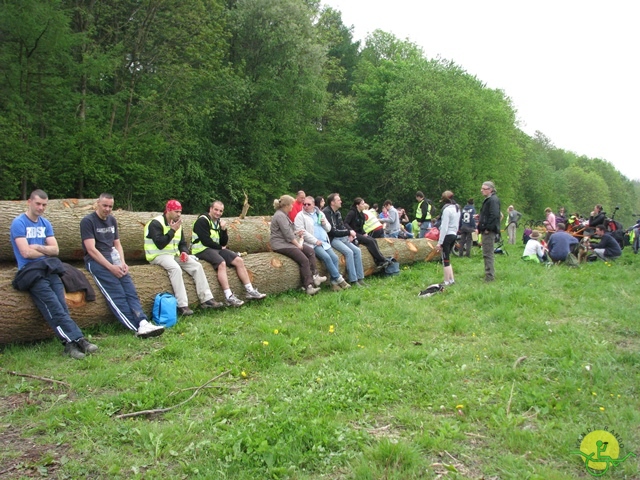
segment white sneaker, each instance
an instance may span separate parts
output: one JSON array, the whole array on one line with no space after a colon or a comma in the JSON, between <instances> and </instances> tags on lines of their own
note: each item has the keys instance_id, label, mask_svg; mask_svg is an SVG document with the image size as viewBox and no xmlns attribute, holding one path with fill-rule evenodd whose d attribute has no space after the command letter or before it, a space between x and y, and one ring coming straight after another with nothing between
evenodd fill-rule
<instances>
[{"instance_id":1,"label":"white sneaker","mask_svg":"<svg viewBox=\"0 0 640 480\"><path fill-rule=\"evenodd\" d=\"M243 305L245 301L239 300L236 296L232 294L231 296L225 299L226 304L229 306L235 307L239 307Z\"/></svg>"},{"instance_id":2,"label":"white sneaker","mask_svg":"<svg viewBox=\"0 0 640 480\"><path fill-rule=\"evenodd\" d=\"M249 300L258 300L262 299L266 297L266 294L261 293L256 289L255 288L251 290L246 292L246 299Z\"/></svg>"},{"instance_id":3,"label":"white sneaker","mask_svg":"<svg viewBox=\"0 0 640 480\"><path fill-rule=\"evenodd\" d=\"M140 324L138 329L135 335L140 338L147 338L159 336L163 334L165 329L161 326L154 325L147 321L143 320Z\"/></svg>"},{"instance_id":4,"label":"white sneaker","mask_svg":"<svg viewBox=\"0 0 640 480\"><path fill-rule=\"evenodd\" d=\"M318 287L327 280L327 277L325 276L321 276L318 274L317 274L313 276L313 280L316 287Z\"/></svg>"},{"instance_id":5,"label":"white sneaker","mask_svg":"<svg viewBox=\"0 0 640 480\"><path fill-rule=\"evenodd\" d=\"M321 290L320 288L316 288L311 285L309 285L305 290L305 291L307 294L312 296L316 294Z\"/></svg>"}]
</instances>

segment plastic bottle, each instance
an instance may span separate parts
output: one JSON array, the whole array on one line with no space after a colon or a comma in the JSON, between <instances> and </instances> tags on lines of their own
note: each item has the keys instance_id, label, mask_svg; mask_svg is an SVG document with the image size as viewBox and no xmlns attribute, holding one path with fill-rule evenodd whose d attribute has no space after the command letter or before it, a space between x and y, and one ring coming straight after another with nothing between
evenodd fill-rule
<instances>
[{"instance_id":1,"label":"plastic bottle","mask_svg":"<svg viewBox=\"0 0 640 480\"><path fill-rule=\"evenodd\" d=\"M121 265L121 259L120 255L118 251L115 247L113 247L111 252L111 256L112 264L115 265Z\"/></svg>"}]
</instances>

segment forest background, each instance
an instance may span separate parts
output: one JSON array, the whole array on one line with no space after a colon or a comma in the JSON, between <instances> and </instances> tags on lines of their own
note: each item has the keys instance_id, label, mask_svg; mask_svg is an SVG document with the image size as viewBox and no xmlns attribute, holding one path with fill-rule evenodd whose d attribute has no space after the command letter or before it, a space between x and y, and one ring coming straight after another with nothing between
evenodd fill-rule
<instances>
[{"instance_id":1,"label":"forest background","mask_svg":"<svg viewBox=\"0 0 640 480\"><path fill-rule=\"evenodd\" d=\"M363 43L353 40L352 29L343 24L340 13L313 0L2 0L0 8L0 200L24 199L33 188L44 188L52 198L94 197L105 190L114 193L119 208L157 212L168 198L181 199L186 213L199 213L214 197L225 201L228 216L239 213L246 190L253 207L249 214L270 214L272 199L302 188L313 195L341 192L347 206L353 197L362 196L372 203L391 198L396 205L411 206L416 189L437 200L442 190L453 190L461 203L469 197L478 197L481 182L493 179L504 207L511 203L529 218L543 219L546 206L587 214L600 202L608 213L621 206L616 218L628 225L640 210L640 182L628 180L604 159L590 158L557 147L540 131L532 137L520 130L515 109L503 91L490 88L450 60L427 58L420 46L379 30L369 35Z\"/></svg>"}]
</instances>

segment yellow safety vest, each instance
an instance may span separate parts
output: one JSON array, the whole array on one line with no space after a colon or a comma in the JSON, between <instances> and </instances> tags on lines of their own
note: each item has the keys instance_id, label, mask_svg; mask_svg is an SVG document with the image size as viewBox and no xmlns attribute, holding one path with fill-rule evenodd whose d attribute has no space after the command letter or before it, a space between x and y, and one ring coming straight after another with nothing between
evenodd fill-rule
<instances>
[{"instance_id":1,"label":"yellow safety vest","mask_svg":"<svg viewBox=\"0 0 640 480\"><path fill-rule=\"evenodd\" d=\"M144 234L144 247L146 259L150 262L159 255L166 254L170 254L176 256L180 254L178 245L180 240L182 237L182 227L177 229L174 236L170 243L166 245L164 249L158 249L154 241L148 237L149 233L149 226L152 221L157 220L162 225L164 234L167 234L171 227L166 224L164 216L162 215L154 218L145 225Z\"/></svg>"},{"instance_id":2,"label":"yellow safety vest","mask_svg":"<svg viewBox=\"0 0 640 480\"><path fill-rule=\"evenodd\" d=\"M419 202L417 207L416 210L416 218L421 218L422 216L422 206L425 200L424 200L420 202ZM425 217L425 220L431 220L432 216L431 214L432 210L431 206L428 202L427 205L427 209Z\"/></svg>"},{"instance_id":3,"label":"yellow safety vest","mask_svg":"<svg viewBox=\"0 0 640 480\"><path fill-rule=\"evenodd\" d=\"M208 247L204 246L195 232L195 221L192 227L191 252L194 255L203 251ZM213 241L219 244L220 242L220 237L219 230L215 228L214 223L208 215L203 214L197 219L204 217L208 220L210 227L210 236Z\"/></svg>"},{"instance_id":4,"label":"yellow safety vest","mask_svg":"<svg viewBox=\"0 0 640 480\"><path fill-rule=\"evenodd\" d=\"M383 226L382 225L377 216L377 212L373 209L362 211L365 216L365 221L363 225L363 229L367 234L372 232L377 229Z\"/></svg>"}]
</instances>

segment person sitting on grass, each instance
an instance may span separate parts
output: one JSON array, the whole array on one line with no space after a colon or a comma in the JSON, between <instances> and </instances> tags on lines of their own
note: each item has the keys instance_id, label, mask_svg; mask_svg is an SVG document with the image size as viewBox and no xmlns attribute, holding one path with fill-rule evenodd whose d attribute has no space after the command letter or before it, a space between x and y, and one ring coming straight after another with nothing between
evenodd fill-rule
<instances>
[{"instance_id":1,"label":"person sitting on grass","mask_svg":"<svg viewBox=\"0 0 640 480\"><path fill-rule=\"evenodd\" d=\"M539 231L535 230L531 232L529 240L528 240L523 253L522 259L528 261L532 261L536 263L547 262L548 258L544 248L540 242L540 235Z\"/></svg>"},{"instance_id":2,"label":"person sitting on grass","mask_svg":"<svg viewBox=\"0 0 640 480\"><path fill-rule=\"evenodd\" d=\"M562 223L559 223L555 226L557 231L550 236L547 247L548 247L549 255L552 261L557 262L565 261L567 257L571 252L572 246L578 244L578 239L574 237L565 231L566 226Z\"/></svg>"},{"instance_id":3,"label":"person sitting on grass","mask_svg":"<svg viewBox=\"0 0 640 480\"><path fill-rule=\"evenodd\" d=\"M622 252L621 248L617 241L607 232L603 224L596 226L596 236L601 238L600 239L599 243L593 245L593 251L599 258L605 261L613 260L621 256Z\"/></svg>"}]
</instances>

